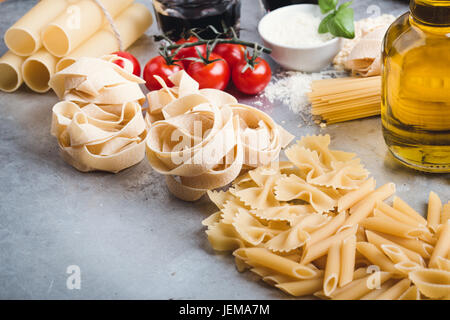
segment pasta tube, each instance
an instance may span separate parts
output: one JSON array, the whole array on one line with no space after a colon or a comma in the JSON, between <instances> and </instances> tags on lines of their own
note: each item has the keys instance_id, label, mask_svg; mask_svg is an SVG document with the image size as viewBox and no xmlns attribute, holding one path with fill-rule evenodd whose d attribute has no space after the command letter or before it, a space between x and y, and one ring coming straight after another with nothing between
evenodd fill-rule
<instances>
[{"instance_id":1,"label":"pasta tube","mask_svg":"<svg viewBox=\"0 0 450 320\"><path fill-rule=\"evenodd\" d=\"M25 60L22 66L22 72L24 81L29 88L34 91L40 93L44 93L50 90L49 82L52 76L55 74L56 66L58 59L49 53L43 48Z\"/></svg>"},{"instance_id":2,"label":"pasta tube","mask_svg":"<svg viewBox=\"0 0 450 320\"><path fill-rule=\"evenodd\" d=\"M124 49L129 48L138 38L142 36L152 23L152 16L149 10L144 4L138 3L134 3L118 15L114 20L117 29L120 34ZM57 66L57 70L60 71L74 63L79 57L99 57L110 54L119 50L119 44L110 26L106 24L106 26L93 35L90 39L87 40L71 52L65 57L61 59Z\"/></svg>"},{"instance_id":3,"label":"pasta tube","mask_svg":"<svg viewBox=\"0 0 450 320\"><path fill-rule=\"evenodd\" d=\"M272 253L266 249L260 248L247 248L245 249L239 249L234 252L234 254L242 257L248 263L252 265L255 264L261 266L266 267L286 275L299 279L310 279L315 277L318 272L310 267L299 264L289 259L277 255Z\"/></svg>"},{"instance_id":4,"label":"pasta tube","mask_svg":"<svg viewBox=\"0 0 450 320\"><path fill-rule=\"evenodd\" d=\"M369 284L370 280L375 277L379 277L380 285L381 285L385 282L391 278L391 274L387 272L375 272L375 273L360 279L352 282L347 285L340 290L338 294L333 294L331 298L334 300L356 300L366 295L374 289Z\"/></svg>"},{"instance_id":5,"label":"pasta tube","mask_svg":"<svg viewBox=\"0 0 450 320\"><path fill-rule=\"evenodd\" d=\"M347 238L352 235L355 235L357 229L357 225L354 225L340 232L335 235L309 246L304 249L301 264L305 265L317 259L326 254L329 249L335 242L339 242Z\"/></svg>"},{"instance_id":6,"label":"pasta tube","mask_svg":"<svg viewBox=\"0 0 450 320\"><path fill-rule=\"evenodd\" d=\"M436 231L438 226L440 222L440 215L442 207L442 205L441 201L436 193L432 192L431 191L429 195L428 210L427 217L428 227L434 231L435 233Z\"/></svg>"},{"instance_id":7,"label":"pasta tube","mask_svg":"<svg viewBox=\"0 0 450 320\"><path fill-rule=\"evenodd\" d=\"M395 247L399 249L403 253L407 256L409 260L413 261L421 265L424 265L424 261L421 255L403 246L399 243L392 241L385 237L385 235L381 236L380 234L367 230L366 229L366 234L369 242L375 245L380 249L384 251L382 247L385 246L390 246L390 248ZM402 261L393 261L397 263Z\"/></svg>"},{"instance_id":8,"label":"pasta tube","mask_svg":"<svg viewBox=\"0 0 450 320\"><path fill-rule=\"evenodd\" d=\"M341 251L341 263L339 281L339 286L342 287L354 280L353 277L355 267L356 249L356 236L351 236L344 240L342 244Z\"/></svg>"},{"instance_id":9,"label":"pasta tube","mask_svg":"<svg viewBox=\"0 0 450 320\"><path fill-rule=\"evenodd\" d=\"M333 218L330 222L323 227L315 231L311 234L309 239L307 240L306 245L307 247L312 245L334 234L343 224L346 218L346 212L344 211L339 214Z\"/></svg>"},{"instance_id":10,"label":"pasta tube","mask_svg":"<svg viewBox=\"0 0 450 320\"><path fill-rule=\"evenodd\" d=\"M399 246L384 244L380 246L384 254L390 258L393 263L398 263L406 261L410 261L409 260L405 253L401 250Z\"/></svg>"},{"instance_id":11,"label":"pasta tube","mask_svg":"<svg viewBox=\"0 0 450 320\"><path fill-rule=\"evenodd\" d=\"M385 233L405 238L412 238L416 237L421 234L421 230L404 224L397 221L389 218L379 217L372 217L364 220L361 225L367 229L371 230Z\"/></svg>"},{"instance_id":12,"label":"pasta tube","mask_svg":"<svg viewBox=\"0 0 450 320\"><path fill-rule=\"evenodd\" d=\"M376 208L391 218L398 221L399 222L420 228L426 227L426 224L421 223L405 214L401 211L395 209L383 202L379 201L380 202L377 202Z\"/></svg>"},{"instance_id":13,"label":"pasta tube","mask_svg":"<svg viewBox=\"0 0 450 320\"><path fill-rule=\"evenodd\" d=\"M408 290L412 282L408 279L403 279L377 297L376 300L395 300L399 298L402 294Z\"/></svg>"},{"instance_id":14,"label":"pasta tube","mask_svg":"<svg viewBox=\"0 0 450 320\"><path fill-rule=\"evenodd\" d=\"M41 0L29 11L12 26L7 30L4 37L7 46L14 54L21 56L30 56L36 53L42 46L41 33L44 27L67 9L69 2L66 0Z\"/></svg>"},{"instance_id":15,"label":"pasta tube","mask_svg":"<svg viewBox=\"0 0 450 320\"><path fill-rule=\"evenodd\" d=\"M22 65L25 59L25 58L17 55L10 51L8 51L4 56L0 58L0 90L6 92L14 92L20 87L23 82L22 71Z\"/></svg>"},{"instance_id":16,"label":"pasta tube","mask_svg":"<svg viewBox=\"0 0 450 320\"><path fill-rule=\"evenodd\" d=\"M370 243L358 242L356 245L357 250L370 261L373 265L378 266L381 270L386 271L392 273L396 272L394 265L376 246Z\"/></svg>"},{"instance_id":17,"label":"pasta tube","mask_svg":"<svg viewBox=\"0 0 450 320\"><path fill-rule=\"evenodd\" d=\"M387 183L381 187L371 193L365 198L363 199L354 206L351 208L350 213L353 215L368 203L373 204L373 207L377 201L382 201L388 198L394 194L395 192L395 184L393 183Z\"/></svg>"},{"instance_id":18,"label":"pasta tube","mask_svg":"<svg viewBox=\"0 0 450 320\"><path fill-rule=\"evenodd\" d=\"M430 298L434 299L438 299L448 297L450 294L450 272L442 270L434 269L423 269L418 270L414 271L409 274L409 277L413 283L417 286L421 293Z\"/></svg>"},{"instance_id":19,"label":"pasta tube","mask_svg":"<svg viewBox=\"0 0 450 320\"><path fill-rule=\"evenodd\" d=\"M360 298L360 300L374 300L376 299L382 294L391 288L396 282L396 280L392 279L390 279L384 283L379 287L381 288L376 288L371 291L367 294Z\"/></svg>"},{"instance_id":20,"label":"pasta tube","mask_svg":"<svg viewBox=\"0 0 450 320\"><path fill-rule=\"evenodd\" d=\"M335 289L336 289L339 282L340 267L342 263L340 257L341 243L337 242L332 245L328 251L327 261L324 278L323 286L323 290L326 296L330 296Z\"/></svg>"},{"instance_id":21,"label":"pasta tube","mask_svg":"<svg viewBox=\"0 0 450 320\"><path fill-rule=\"evenodd\" d=\"M399 300L420 300L420 293L418 289L415 285L413 285L404 292L398 299Z\"/></svg>"},{"instance_id":22,"label":"pasta tube","mask_svg":"<svg viewBox=\"0 0 450 320\"><path fill-rule=\"evenodd\" d=\"M435 246L429 262L429 267L434 268L438 267L438 261L437 261L439 257L445 258L448 254L450 250L450 220L448 220L444 225L437 242Z\"/></svg>"},{"instance_id":23,"label":"pasta tube","mask_svg":"<svg viewBox=\"0 0 450 320\"><path fill-rule=\"evenodd\" d=\"M360 188L356 190L350 192L345 195L338 200L338 212L342 212L350 208L363 199L369 194L374 191L376 183L374 179L375 178L370 178L362 184Z\"/></svg>"},{"instance_id":24,"label":"pasta tube","mask_svg":"<svg viewBox=\"0 0 450 320\"><path fill-rule=\"evenodd\" d=\"M277 284L276 287L289 294L296 297L299 297L313 294L322 288L323 278L304 280L300 281Z\"/></svg>"},{"instance_id":25,"label":"pasta tube","mask_svg":"<svg viewBox=\"0 0 450 320\"><path fill-rule=\"evenodd\" d=\"M393 204L393 208L397 210L402 212L411 218L415 220L420 224L422 225L426 225L428 221L412 208L404 201L400 198L396 196L394 199Z\"/></svg>"},{"instance_id":26,"label":"pasta tube","mask_svg":"<svg viewBox=\"0 0 450 320\"><path fill-rule=\"evenodd\" d=\"M54 21L49 24L44 30L42 34L42 40L45 47L50 53L58 57L66 56L71 51L88 39L104 25L106 21L105 15L101 8L92 0L80 0L75 4L71 5L69 10L62 14ZM102 4L110 15L114 17L126 8L132 4L133 0L100 0ZM73 15L77 15L77 20L68 23Z\"/></svg>"},{"instance_id":27,"label":"pasta tube","mask_svg":"<svg viewBox=\"0 0 450 320\"><path fill-rule=\"evenodd\" d=\"M450 218L450 203L448 203L443 206L443 207L441 215L441 224L443 224L447 222Z\"/></svg>"}]
</instances>

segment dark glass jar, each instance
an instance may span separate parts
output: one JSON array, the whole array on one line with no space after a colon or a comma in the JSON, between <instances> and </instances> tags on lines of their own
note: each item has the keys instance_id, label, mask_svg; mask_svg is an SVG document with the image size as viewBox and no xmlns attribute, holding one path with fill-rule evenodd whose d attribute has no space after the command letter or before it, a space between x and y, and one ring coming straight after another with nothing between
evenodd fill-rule
<instances>
[{"instance_id":1,"label":"dark glass jar","mask_svg":"<svg viewBox=\"0 0 450 320\"><path fill-rule=\"evenodd\" d=\"M282 7L295 4L318 4L318 0L262 0L264 7L267 11L272 11L281 7Z\"/></svg>"},{"instance_id":2,"label":"dark glass jar","mask_svg":"<svg viewBox=\"0 0 450 320\"><path fill-rule=\"evenodd\" d=\"M241 0L153 0L153 4L159 27L163 33L173 40L179 40L183 32L193 28L199 28L203 29L210 25L214 26L218 30L222 32L224 27L234 27L238 33L240 22ZM214 37L214 32L202 32L201 36L205 38L210 38Z\"/></svg>"}]
</instances>

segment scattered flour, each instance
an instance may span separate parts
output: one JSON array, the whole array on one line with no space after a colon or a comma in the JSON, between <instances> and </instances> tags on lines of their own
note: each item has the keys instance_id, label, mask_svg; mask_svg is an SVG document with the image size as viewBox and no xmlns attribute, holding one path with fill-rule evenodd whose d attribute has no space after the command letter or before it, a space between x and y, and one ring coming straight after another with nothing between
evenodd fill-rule
<instances>
[{"instance_id":1,"label":"scattered flour","mask_svg":"<svg viewBox=\"0 0 450 320\"><path fill-rule=\"evenodd\" d=\"M271 103L278 101L288 106L295 114L300 114L305 122L310 122L306 120L311 118L310 111L310 104L308 100L307 94L311 89L311 84L313 80L318 80L328 78L333 78L345 75L347 74L345 72L332 70L331 69L318 73L307 73L291 71L287 71L281 72L275 75L271 83L266 88L263 94Z\"/></svg>"}]
</instances>

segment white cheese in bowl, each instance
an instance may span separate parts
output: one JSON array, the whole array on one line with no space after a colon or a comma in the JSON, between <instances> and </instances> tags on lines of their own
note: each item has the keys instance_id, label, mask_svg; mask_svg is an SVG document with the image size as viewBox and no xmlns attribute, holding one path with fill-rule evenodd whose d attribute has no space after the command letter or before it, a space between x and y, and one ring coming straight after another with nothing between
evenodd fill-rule
<instances>
[{"instance_id":1,"label":"white cheese in bowl","mask_svg":"<svg viewBox=\"0 0 450 320\"><path fill-rule=\"evenodd\" d=\"M288 11L286 10L275 15L265 24L263 32L267 40L275 44L293 47L315 46L327 42L335 37L329 33L319 34L318 29L323 17L320 13L320 10L309 10L308 12L294 11Z\"/></svg>"}]
</instances>

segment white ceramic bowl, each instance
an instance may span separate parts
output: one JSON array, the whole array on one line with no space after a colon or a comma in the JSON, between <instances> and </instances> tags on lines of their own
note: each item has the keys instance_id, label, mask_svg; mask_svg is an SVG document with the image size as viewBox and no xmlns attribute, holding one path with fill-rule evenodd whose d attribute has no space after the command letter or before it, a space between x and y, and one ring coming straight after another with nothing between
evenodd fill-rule
<instances>
[{"instance_id":1,"label":"white ceramic bowl","mask_svg":"<svg viewBox=\"0 0 450 320\"><path fill-rule=\"evenodd\" d=\"M339 52L341 48L341 38L334 38L318 45L290 46L276 43L276 39L268 39L265 30L270 27L271 21L278 15L292 15L293 12L299 12L310 13L316 15L320 14L320 9L318 5L306 4L299 4L286 6L275 10L269 13L261 19L258 28L259 33L266 47L272 49L272 58L283 67L289 70L294 70L308 72L317 72L327 67L332 62L334 58Z\"/></svg>"}]
</instances>

